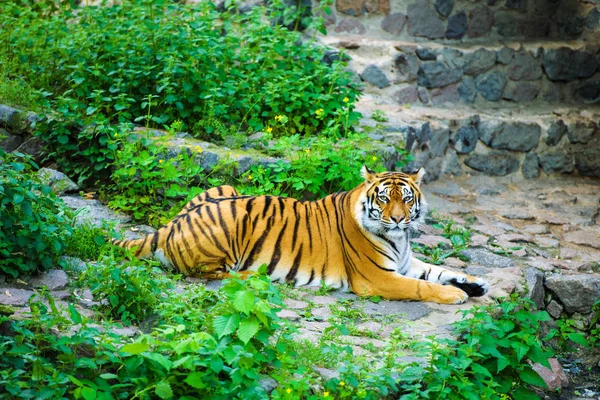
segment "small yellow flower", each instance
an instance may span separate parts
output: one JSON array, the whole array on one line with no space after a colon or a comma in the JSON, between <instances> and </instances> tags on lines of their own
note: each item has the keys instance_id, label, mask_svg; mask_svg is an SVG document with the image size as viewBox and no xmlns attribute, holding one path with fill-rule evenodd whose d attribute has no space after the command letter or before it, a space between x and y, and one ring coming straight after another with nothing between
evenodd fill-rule
<instances>
[{"instance_id":1,"label":"small yellow flower","mask_svg":"<svg viewBox=\"0 0 600 400\"><path fill-rule=\"evenodd\" d=\"M165 161L163 159L159 159L159 164L161 164Z\"/></svg>"},{"instance_id":2,"label":"small yellow flower","mask_svg":"<svg viewBox=\"0 0 600 400\"><path fill-rule=\"evenodd\" d=\"M267 127L266 132L268 133L272 133L273 130L272 127Z\"/></svg>"},{"instance_id":3,"label":"small yellow flower","mask_svg":"<svg viewBox=\"0 0 600 400\"><path fill-rule=\"evenodd\" d=\"M289 394L292 392L291 388L289 388L285 391Z\"/></svg>"},{"instance_id":4,"label":"small yellow flower","mask_svg":"<svg viewBox=\"0 0 600 400\"><path fill-rule=\"evenodd\" d=\"M324 392L323 395L324 399L325 398L329 397L329 392Z\"/></svg>"},{"instance_id":5,"label":"small yellow flower","mask_svg":"<svg viewBox=\"0 0 600 400\"><path fill-rule=\"evenodd\" d=\"M285 117L282 115L278 115L276 117L275 115L275 119L278 121L280 121Z\"/></svg>"},{"instance_id":6,"label":"small yellow flower","mask_svg":"<svg viewBox=\"0 0 600 400\"><path fill-rule=\"evenodd\" d=\"M374 155L372 158L372 161L376 161L377 159L376 155L375 157Z\"/></svg>"},{"instance_id":7,"label":"small yellow flower","mask_svg":"<svg viewBox=\"0 0 600 400\"><path fill-rule=\"evenodd\" d=\"M339 386L345 386L345 382L344 381L340 381Z\"/></svg>"},{"instance_id":8,"label":"small yellow flower","mask_svg":"<svg viewBox=\"0 0 600 400\"><path fill-rule=\"evenodd\" d=\"M344 97L343 102L347 103L349 100L349 98L348 97Z\"/></svg>"},{"instance_id":9,"label":"small yellow flower","mask_svg":"<svg viewBox=\"0 0 600 400\"><path fill-rule=\"evenodd\" d=\"M249 175L248 178L248 180L252 181L253 180L253 176L251 175Z\"/></svg>"},{"instance_id":10,"label":"small yellow flower","mask_svg":"<svg viewBox=\"0 0 600 400\"><path fill-rule=\"evenodd\" d=\"M324 112L324 111L321 107L319 110L318 108L315 112L315 113L317 116L321 116Z\"/></svg>"},{"instance_id":11,"label":"small yellow flower","mask_svg":"<svg viewBox=\"0 0 600 400\"><path fill-rule=\"evenodd\" d=\"M304 150L306 154L309 154L310 153L310 149L306 149Z\"/></svg>"},{"instance_id":12,"label":"small yellow flower","mask_svg":"<svg viewBox=\"0 0 600 400\"><path fill-rule=\"evenodd\" d=\"M232 157L232 152L228 152L228 157Z\"/></svg>"},{"instance_id":13,"label":"small yellow flower","mask_svg":"<svg viewBox=\"0 0 600 400\"><path fill-rule=\"evenodd\" d=\"M198 146L195 147L195 148L198 153L202 153L203 151L202 147Z\"/></svg>"},{"instance_id":14,"label":"small yellow flower","mask_svg":"<svg viewBox=\"0 0 600 400\"><path fill-rule=\"evenodd\" d=\"M114 138L117 138L118 137L118 133L115 133L114 136Z\"/></svg>"}]
</instances>

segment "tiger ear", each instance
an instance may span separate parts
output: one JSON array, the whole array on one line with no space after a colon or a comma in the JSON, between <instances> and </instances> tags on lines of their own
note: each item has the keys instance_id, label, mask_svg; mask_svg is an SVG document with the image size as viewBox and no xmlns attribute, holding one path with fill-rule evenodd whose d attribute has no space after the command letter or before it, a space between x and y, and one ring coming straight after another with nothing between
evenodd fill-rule
<instances>
[{"instance_id":1,"label":"tiger ear","mask_svg":"<svg viewBox=\"0 0 600 400\"><path fill-rule=\"evenodd\" d=\"M376 175L374 171L370 169L365 165L362 166L361 173L362 177L369 183L373 181L375 179L375 175Z\"/></svg>"},{"instance_id":2,"label":"tiger ear","mask_svg":"<svg viewBox=\"0 0 600 400\"><path fill-rule=\"evenodd\" d=\"M423 168L419 168L416 173L410 175L411 179L417 184L420 185L425 174L425 169Z\"/></svg>"}]
</instances>

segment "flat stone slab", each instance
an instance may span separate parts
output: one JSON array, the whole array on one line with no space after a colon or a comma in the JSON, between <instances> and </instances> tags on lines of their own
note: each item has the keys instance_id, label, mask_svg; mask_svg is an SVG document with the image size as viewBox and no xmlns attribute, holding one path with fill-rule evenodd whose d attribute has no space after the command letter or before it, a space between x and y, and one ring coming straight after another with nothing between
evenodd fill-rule
<instances>
[{"instance_id":1,"label":"flat stone slab","mask_svg":"<svg viewBox=\"0 0 600 400\"><path fill-rule=\"evenodd\" d=\"M29 281L29 285L34 288L38 288L45 287L51 291L56 291L64 289L69 283L69 279L65 271L61 270L50 270L34 277Z\"/></svg>"},{"instance_id":2,"label":"flat stone slab","mask_svg":"<svg viewBox=\"0 0 600 400\"><path fill-rule=\"evenodd\" d=\"M29 300L34 294L34 292L30 290L19 289L13 288L8 288L4 287L0 289L0 304L4 305L19 306L25 306Z\"/></svg>"},{"instance_id":3,"label":"flat stone slab","mask_svg":"<svg viewBox=\"0 0 600 400\"><path fill-rule=\"evenodd\" d=\"M131 217L115 212L103 205L97 200L88 200L80 197L68 196L63 196L62 198L66 205L75 210L82 209L84 210L78 213L76 220L76 225L86 224L87 223L98 228L102 226L103 221L115 221L119 223L126 223L130 221Z\"/></svg>"},{"instance_id":4,"label":"flat stone slab","mask_svg":"<svg viewBox=\"0 0 600 400\"><path fill-rule=\"evenodd\" d=\"M591 230L580 230L566 233L563 237L566 241L577 244L592 247L600 250L600 234Z\"/></svg>"},{"instance_id":5,"label":"flat stone slab","mask_svg":"<svg viewBox=\"0 0 600 400\"><path fill-rule=\"evenodd\" d=\"M378 303L367 302L364 307L365 313L369 315L390 315L413 321L422 318L430 313L431 311L428 306L420 302L396 301L382 301Z\"/></svg>"},{"instance_id":6,"label":"flat stone slab","mask_svg":"<svg viewBox=\"0 0 600 400\"><path fill-rule=\"evenodd\" d=\"M481 248L469 248L461 252L461 256L462 255L468 258L470 262L488 267L501 268L514 267L515 264L510 258L502 256Z\"/></svg>"}]
</instances>

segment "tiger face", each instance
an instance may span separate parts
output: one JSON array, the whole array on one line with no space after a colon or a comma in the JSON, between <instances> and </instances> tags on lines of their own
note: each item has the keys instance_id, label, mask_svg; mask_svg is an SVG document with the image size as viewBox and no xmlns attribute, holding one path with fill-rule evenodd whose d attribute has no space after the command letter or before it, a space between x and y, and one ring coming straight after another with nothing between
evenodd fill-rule
<instances>
[{"instance_id":1,"label":"tiger face","mask_svg":"<svg viewBox=\"0 0 600 400\"><path fill-rule=\"evenodd\" d=\"M360 208L357 213L364 229L378 236L383 236L394 240L405 236L408 229L415 229L422 221L426 213L426 204L418 187L424 174L423 168L414 174L408 174L397 172L387 172L376 174L365 166L361 172L365 180L366 192L358 206Z\"/></svg>"}]
</instances>

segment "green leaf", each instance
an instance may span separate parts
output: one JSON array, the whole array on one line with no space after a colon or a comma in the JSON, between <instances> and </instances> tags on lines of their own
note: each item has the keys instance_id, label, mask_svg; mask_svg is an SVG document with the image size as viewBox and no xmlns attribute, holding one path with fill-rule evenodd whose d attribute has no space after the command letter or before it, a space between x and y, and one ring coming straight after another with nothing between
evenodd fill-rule
<instances>
[{"instance_id":1,"label":"green leaf","mask_svg":"<svg viewBox=\"0 0 600 400\"><path fill-rule=\"evenodd\" d=\"M259 328L259 321L253 317L252 319L246 320L241 322L237 332L239 337L244 343L248 343L251 338L256 334Z\"/></svg>"},{"instance_id":2,"label":"green leaf","mask_svg":"<svg viewBox=\"0 0 600 400\"><path fill-rule=\"evenodd\" d=\"M13 199L13 201L15 205L20 203L24 200L24 196L21 194L14 194Z\"/></svg>"},{"instance_id":3,"label":"green leaf","mask_svg":"<svg viewBox=\"0 0 600 400\"><path fill-rule=\"evenodd\" d=\"M472 365L471 363L471 369L475 372L483 375L487 377L492 378L492 376L488 369L478 364L473 363Z\"/></svg>"},{"instance_id":4,"label":"green leaf","mask_svg":"<svg viewBox=\"0 0 600 400\"><path fill-rule=\"evenodd\" d=\"M187 378L183 381L186 383L190 386L196 389L202 389L206 387L206 385L204 381L205 374L201 372L194 372L190 374L189 374Z\"/></svg>"},{"instance_id":5,"label":"green leaf","mask_svg":"<svg viewBox=\"0 0 600 400\"><path fill-rule=\"evenodd\" d=\"M125 345L120 349L120 352L126 352L131 354L134 355L140 354L148 350L150 346L149 344L145 343L135 342L137 343L133 343Z\"/></svg>"},{"instance_id":6,"label":"green leaf","mask_svg":"<svg viewBox=\"0 0 600 400\"><path fill-rule=\"evenodd\" d=\"M110 373L104 373L100 375L100 378L107 380L114 379L118 379L118 376L116 374Z\"/></svg>"},{"instance_id":7,"label":"green leaf","mask_svg":"<svg viewBox=\"0 0 600 400\"><path fill-rule=\"evenodd\" d=\"M221 338L226 335L228 335L232 333L236 330L239 325L240 317L237 313L232 315L224 316L217 316L213 321L213 327L218 337Z\"/></svg>"},{"instance_id":8,"label":"green leaf","mask_svg":"<svg viewBox=\"0 0 600 400\"><path fill-rule=\"evenodd\" d=\"M543 388L547 388L547 385L540 375L530 367L526 367L526 368L519 372L519 376L523 382L536 386Z\"/></svg>"},{"instance_id":9,"label":"green leaf","mask_svg":"<svg viewBox=\"0 0 600 400\"><path fill-rule=\"evenodd\" d=\"M173 392L169 383L170 382L164 381L160 381L162 382L157 383L155 388L155 392L158 397L162 399L169 399L173 397Z\"/></svg>"},{"instance_id":10,"label":"green leaf","mask_svg":"<svg viewBox=\"0 0 600 400\"><path fill-rule=\"evenodd\" d=\"M88 387L83 387L81 392L84 399L87 400L95 400L97 396L97 392L96 389Z\"/></svg>"},{"instance_id":11,"label":"green leaf","mask_svg":"<svg viewBox=\"0 0 600 400\"><path fill-rule=\"evenodd\" d=\"M502 356L497 359L498 361L498 367L497 371L498 373L502 371L505 368L510 365L510 360L505 357Z\"/></svg>"},{"instance_id":12,"label":"green leaf","mask_svg":"<svg viewBox=\"0 0 600 400\"><path fill-rule=\"evenodd\" d=\"M255 301L255 297L252 291L248 290L244 290L237 293L237 294L233 301L233 305L237 311L242 312L248 315L254 306Z\"/></svg>"},{"instance_id":13,"label":"green leaf","mask_svg":"<svg viewBox=\"0 0 600 400\"><path fill-rule=\"evenodd\" d=\"M516 400L539 400L539 396L527 389L523 387L518 387L512 394L513 399Z\"/></svg>"},{"instance_id":14,"label":"green leaf","mask_svg":"<svg viewBox=\"0 0 600 400\"><path fill-rule=\"evenodd\" d=\"M574 332L567 335L567 337L572 341L580 345L585 347L589 347L589 343L585 336L579 333Z\"/></svg>"},{"instance_id":15,"label":"green leaf","mask_svg":"<svg viewBox=\"0 0 600 400\"><path fill-rule=\"evenodd\" d=\"M70 303L68 305L71 317L71 320L76 324L80 324L82 321L81 315L73 305L74 304Z\"/></svg>"}]
</instances>

